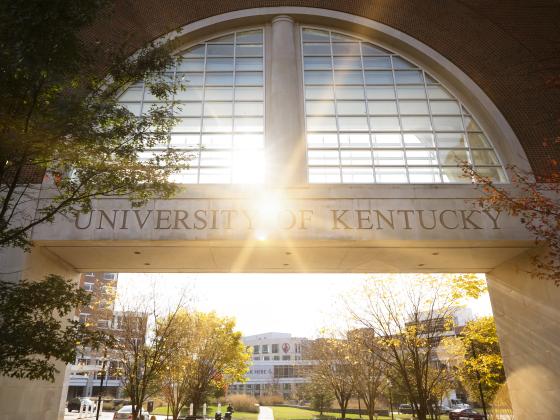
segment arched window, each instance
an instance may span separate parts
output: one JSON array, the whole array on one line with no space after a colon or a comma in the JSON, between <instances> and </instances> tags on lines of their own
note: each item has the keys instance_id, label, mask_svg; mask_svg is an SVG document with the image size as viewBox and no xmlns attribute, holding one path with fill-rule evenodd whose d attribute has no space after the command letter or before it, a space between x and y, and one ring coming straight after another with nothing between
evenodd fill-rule
<instances>
[{"instance_id":1,"label":"arched window","mask_svg":"<svg viewBox=\"0 0 560 420\"><path fill-rule=\"evenodd\" d=\"M462 176L461 162L473 163L479 172L498 181L506 181L505 173L491 144L469 112L450 92L427 73L402 57L373 44L348 35L328 30L303 27L301 31L304 77L308 171L309 183L458 183L470 181Z\"/></svg>"},{"instance_id":2,"label":"arched window","mask_svg":"<svg viewBox=\"0 0 560 420\"><path fill-rule=\"evenodd\" d=\"M289 113L297 112L301 123L301 135L290 144L279 144L300 151L294 144L301 143L302 169L310 184L374 184L378 183L411 184L468 183L459 165L463 162L471 163L479 173L499 182L507 182L505 171L491 142L463 103L432 76L406 58L363 39L326 28L301 26L293 59L293 67L301 70L301 80L289 80L298 86L301 109L292 104L280 105L281 110L291 107ZM179 120L170 137L169 146L196 152L190 169L173 178L179 183L252 184L266 182L265 163L285 158L278 154L278 134L283 123L275 125L274 133L265 130L265 105L271 98L265 98L265 91L279 91L278 77L265 80L264 62L286 57L284 46L273 42L266 46L264 40L269 26L238 31L199 43L179 53L182 58L170 77L181 78L188 87L176 96L179 105L174 111ZM155 100L141 83L129 88L120 98L120 102L138 115ZM290 162L275 162L276 168L288 167ZM269 143L276 139L276 149L265 147ZM280 118L281 112L268 118Z\"/></svg>"},{"instance_id":3,"label":"arched window","mask_svg":"<svg viewBox=\"0 0 560 420\"><path fill-rule=\"evenodd\" d=\"M191 168L175 176L174 180L180 183L262 183L264 175L264 118L263 29L252 29L214 38L189 48L180 54L181 58L171 77L180 78L187 87L174 98L178 104L173 114L179 118L179 122L173 129L170 139L170 146L194 152L195 157L190 163ZM119 99L121 103L139 115L156 100L141 83L128 89Z\"/></svg>"}]
</instances>

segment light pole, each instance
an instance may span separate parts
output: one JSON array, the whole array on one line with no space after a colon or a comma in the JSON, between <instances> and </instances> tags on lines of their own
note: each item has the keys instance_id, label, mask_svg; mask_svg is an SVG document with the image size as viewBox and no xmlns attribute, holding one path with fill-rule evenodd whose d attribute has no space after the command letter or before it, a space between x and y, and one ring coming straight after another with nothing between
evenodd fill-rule
<instances>
[{"instance_id":1,"label":"light pole","mask_svg":"<svg viewBox=\"0 0 560 420\"><path fill-rule=\"evenodd\" d=\"M96 413L96 420L99 420L99 415L101 403L101 400L103 392L104 381L106 374L107 351L105 347L104 352L104 354L102 359L101 378L100 388L98 397Z\"/></svg>"},{"instance_id":2,"label":"light pole","mask_svg":"<svg viewBox=\"0 0 560 420\"><path fill-rule=\"evenodd\" d=\"M387 383L389 391L389 399L390 409L391 419L394 420L393 408L392 403L392 392L391 383L388 379Z\"/></svg>"}]
</instances>

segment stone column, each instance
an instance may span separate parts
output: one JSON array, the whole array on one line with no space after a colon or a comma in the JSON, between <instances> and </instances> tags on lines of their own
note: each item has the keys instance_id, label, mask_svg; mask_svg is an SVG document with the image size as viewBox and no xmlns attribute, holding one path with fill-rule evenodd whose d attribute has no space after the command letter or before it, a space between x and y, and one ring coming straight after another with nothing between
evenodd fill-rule
<instances>
[{"instance_id":1,"label":"stone column","mask_svg":"<svg viewBox=\"0 0 560 420\"><path fill-rule=\"evenodd\" d=\"M65 364L59 363L57 367L59 371L53 383L42 381L33 381L17 379L0 376L0 420L35 420L39 419L50 420L63 420L70 370ZM32 252L27 254L18 249L0 249L0 276L3 280L16 281L23 278L32 279L40 279L49 273L58 274L68 278L75 279L77 285L79 280L79 273L52 256L39 247L34 247Z\"/></svg>"},{"instance_id":2,"label":"stone column","mask_svg":"<svg viewBox=\"0 0 560 420\"><path fill-rule=\"evenodd\" d=\"M266 113L266 162L267 184L273 187L286 187L305 184L307 180L306 169L306 153L303 108L301 93L302 78L300 65L297 31L297 27L289 16L278 16L272 20L271 38L269 48L268 71Z\"/></svg>"},{"instance_id":3,"label":"stone column","mask_svg":"<svg viewBox=\"0 0 560 420\"><path fill-rule=\"evenodd\" d=\"M559 418L560 396L560 289L550 282L541 281L531 276L532 267L530 254L525 254L498 267L487 275L490 296L500 342L501 350L508 380L508 386L516 420L554 420Z\"/></svg>"}]
</instances>

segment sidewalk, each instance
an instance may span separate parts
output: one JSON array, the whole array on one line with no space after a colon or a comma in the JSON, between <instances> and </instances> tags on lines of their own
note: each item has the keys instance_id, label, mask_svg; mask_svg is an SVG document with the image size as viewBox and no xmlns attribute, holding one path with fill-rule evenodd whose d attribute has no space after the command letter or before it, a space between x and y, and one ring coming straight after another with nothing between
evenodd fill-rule
<instances>
[{"instance_id":1,"label":"sidewalk","mask_svg":"<svg viewBox=\"0 0 560 420\"><path fill-rule=\"evenodd\" d=\"M259 406L259 411L258 420L274 420L273 411L271 407L265 407L261 406L260 408Z\"/></svg>"}]
</instances>

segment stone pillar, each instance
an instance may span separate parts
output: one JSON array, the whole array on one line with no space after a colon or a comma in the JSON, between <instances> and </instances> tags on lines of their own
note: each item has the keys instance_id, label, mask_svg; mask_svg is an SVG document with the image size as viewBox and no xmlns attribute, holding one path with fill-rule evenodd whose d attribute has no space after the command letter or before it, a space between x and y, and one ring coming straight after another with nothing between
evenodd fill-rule
<instances>
[{"instance_id":1,"label":"stone pillar","mask_svg":"<svg viewBox=\"0 0 560 420\"><path fill-rule=\"evenodd\" d=\"M50 420L63 420L64 416L65 404L68 387L70 368L60 362L57 367L59 371L53 383L42 381L33 381L17 379L0 376L0 420L35 420L39 419ZM31 253L24 253L18 249L0 249L0 277L5 280L16 281L23 278L30 279L40 279L49 273L58 274L68 278L75 279L77 285L79 280L79 273L64 264L39 247L34 247Z\"/></svg>"},{"instance_id":2,"label":"stone pillar","mask_svg":"<svg viewBox=\"0 0 560 420\"><path fill-rule=\"evenodd\" d=\"M532 267L530 254L525 254L498 267L487 275L490 296L507 377L509 390L516 420L555 420L559 418L560 396L560 289L550 282L541 281L531 276Z\"/></svg>"},{"instance_id":3,"label":"stone pillar","mask_svg":"<svg viewBox=\"0 0 560 420\"><path fill-rule=\"evenodd\" d=\"M287 16L278 16L272 20L271 38L269 51L273 51L267 62L268 67L266 123L266 162L267 184L274 187L301 185L307 183L306 166L306 153L303 102L301 95L302 78L297 45L298 40L297 27L294 23L293 19Z\"/></svg>"}]
</instances>

